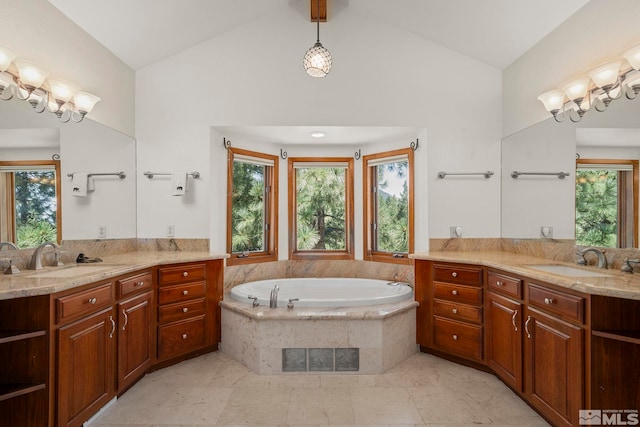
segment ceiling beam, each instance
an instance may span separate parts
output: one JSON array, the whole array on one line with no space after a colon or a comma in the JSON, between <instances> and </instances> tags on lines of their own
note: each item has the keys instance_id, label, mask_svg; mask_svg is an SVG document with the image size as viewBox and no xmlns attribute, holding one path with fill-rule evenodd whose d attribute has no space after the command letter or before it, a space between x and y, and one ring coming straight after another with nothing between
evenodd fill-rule
<instances>
[{"instance_id":1,"label":"ceiling beam","mask_svg":"<svg viewBox=\"0 0 640 427\"><path fill-rule=\"evenodd\" d=\"M319 14L319 17L320 22L327 22L327 0L310 0L310 20L313 22L317 22ZM317 10L319 6L319 11Z\"/></svg>"}]
</instances>

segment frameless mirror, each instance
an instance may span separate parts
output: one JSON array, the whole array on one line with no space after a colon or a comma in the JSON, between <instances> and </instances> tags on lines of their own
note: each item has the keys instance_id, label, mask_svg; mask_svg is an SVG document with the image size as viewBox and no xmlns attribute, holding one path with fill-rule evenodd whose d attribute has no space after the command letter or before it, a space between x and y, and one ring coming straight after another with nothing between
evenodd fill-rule
<instances>
[{"instance_id":1,"label":"frameless mirror","mask_svg":"<svg viewBox=\"0 0 640 427\"><path fill-rule=\"evenodd\" d=\"M33 247L45 241L75 240L105 238L136 238L135 159L135 140L87 118L81 123L60 123L53 114L36 114L26 101L0 101L0 212L0 243L0 250L12 249L12 243L20 248ZM72 195L72 179L70 175L76 173L99 174L93 182L93 188L83 198ZM123 172L126 178L120 179L118 172ZM102 235L98 234L100 230L108 230Z\"/></svg>"},{"instance_id":2,"label":"frameless mirror","mask_svg":"<svg viewBox=\"0 0 640 427\"><path fill-rule=\"evenodd\" d=\"M634 166L640 158L640 133L638 119L640 112L640 100L614 100L605 112L589 111L578 124L567 121L558 124L551 118L503 139L502 144L503 169L502 174L502 236L509 238L539 238L570 239L581 245L613 247L638 247L638 200L637 167L634 174ZM549 175L512 178L511 172L525 167L537 172L569 172L569 176L562 179ZM542 235L545 229L552 233L548 236Z\"/></svg>"}]
</instances>

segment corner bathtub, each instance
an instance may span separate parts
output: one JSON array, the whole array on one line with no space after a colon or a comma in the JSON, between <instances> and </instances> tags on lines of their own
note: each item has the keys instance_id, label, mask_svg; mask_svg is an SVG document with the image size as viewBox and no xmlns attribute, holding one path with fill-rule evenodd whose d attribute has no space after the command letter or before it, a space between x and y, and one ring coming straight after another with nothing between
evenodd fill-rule
<instances>
[{"instance_id":1,"label":"corner bathtub","mask_svg":"<svg viewBox=\"0 0 640 427\"><path fill-rule=\"evenodd\" d=\"M250 282L233 287L221 303L221 351L242 363L258 374L323 373L346 374L375 374L385 372L417 351L416 336L416 308L418 304L413 297L413 289L408 285L382 280L343 278L289 278ZM269 307L270 294L275 285L279 286L278 307L273 309ZM292 308L287 308L288 300L299 297ZM249 296L257 296L259 305L254 307Z\"/></svg>"},{"instance_id":2,"label":"corner bathtub","mask_svg":"<svg viewBox=\"0 0 640 427\"><path fill-rule=\"evenodd\" d=\"M381 280L350 278L289 278L285 279L274 279L249 282L233 287L230 293L232 298L237 301L252 304L252 297L257 297L260 305L269 307L271 292L275 285L279 286L278 297L278 307L286 307L290 299L300 299L294 302L294 307L349 307L396 303L413 297L413 289L406 283Z\"/></svg>"}]
</instances>

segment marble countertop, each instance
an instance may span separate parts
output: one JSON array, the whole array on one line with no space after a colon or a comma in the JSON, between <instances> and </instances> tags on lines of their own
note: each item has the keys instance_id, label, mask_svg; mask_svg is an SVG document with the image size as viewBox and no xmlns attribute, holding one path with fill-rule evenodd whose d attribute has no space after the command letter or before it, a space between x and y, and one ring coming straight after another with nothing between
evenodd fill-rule
<instances>
[{"instance_id":1,"label":"marble countertop","mask_svg":"<svg viewBox=\"0 0 640 427\"><path fill-rule=\"evenodd\" d=\"M131 252L101 257L103 261L98 263L78 264L70 264L60 267L46 267L41 270L23 270L19 273L12 275L0 274L0 300L50 294L143 269L166 264L223 259L229 256L225 253L174 251L146 251L142 252Z\"/></svg>"},{"instance_id":2,"label":"marble countertop","mask_svg":"<svg viewBox=\"0 0 640 427\"><path fill-rule=\"evenodd\" d=\"M640 300L640 273L624 273L619 270L580 266L573 264L561 262L550 259L505 252L463 251L444 251L440 252L432 251L428 252L411 254L410 258L418 260L425 260L471 264L495 268L508 272L589 294ZM586 277L569 276L541 271L531 267L538 265L556 265L570 267L577 269L584 270L586 274L595 273L607 275L603 277Z\"/></svg>"}]
</instances>

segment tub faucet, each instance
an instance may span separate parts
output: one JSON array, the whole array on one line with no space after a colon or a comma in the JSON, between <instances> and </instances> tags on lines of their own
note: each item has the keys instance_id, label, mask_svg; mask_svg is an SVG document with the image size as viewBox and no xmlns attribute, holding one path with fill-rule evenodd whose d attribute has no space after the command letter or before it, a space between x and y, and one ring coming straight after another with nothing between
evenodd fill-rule
<instances>
[{"instance_id":1,"label":"tub faucet","mask_svg":"<svg viewBox=\"0 0 640 427\"><path fill-rule=\"evenodd\" d=\"M270 299L270 308L277 308L277 302L279 287L278 285L275 285L273 289L271 290Z\"/></svg>"},{"instance_id":2,"label":"tub faucet","mask_svg":"<svg viewBox=\"0 0 640 427\"><path fill-rule=\"evenodd\" d=\"M42 261L42 254L45 248L50 247L54 249L57 253L59 247L56 243L50 242L45 242L36 248L32 256L27 268L31 270L37 270L43 268ZM58 260L58 265L62 264Z\"/></svg>"},{"instance_id":3,"label":"tub faucet","mask_svg":"<svg viewBox=\"0 0 640 427\"><path fill-rule=\"evenodd\" d=\"M17 250L18 248L14 243L10 242L0 242L0 250L2 250L2 248L7 248L7 250Z\"/></svg>"},{"instance_id":4,"label":"tub faucet","mask_svg":"<svg viewBox=\"0 0 640 427\"><path fill-rule=\"evenodd\" d=\"M588 264L585 258L585 253L592 252L596 254L598 259L597 268L602 268L607 269L607 260L604 254L604 250L600 250L595 248L586 248L576 253L579 257L577 261L577 265L586 265Z\"/></svg>"}]
</instances>

